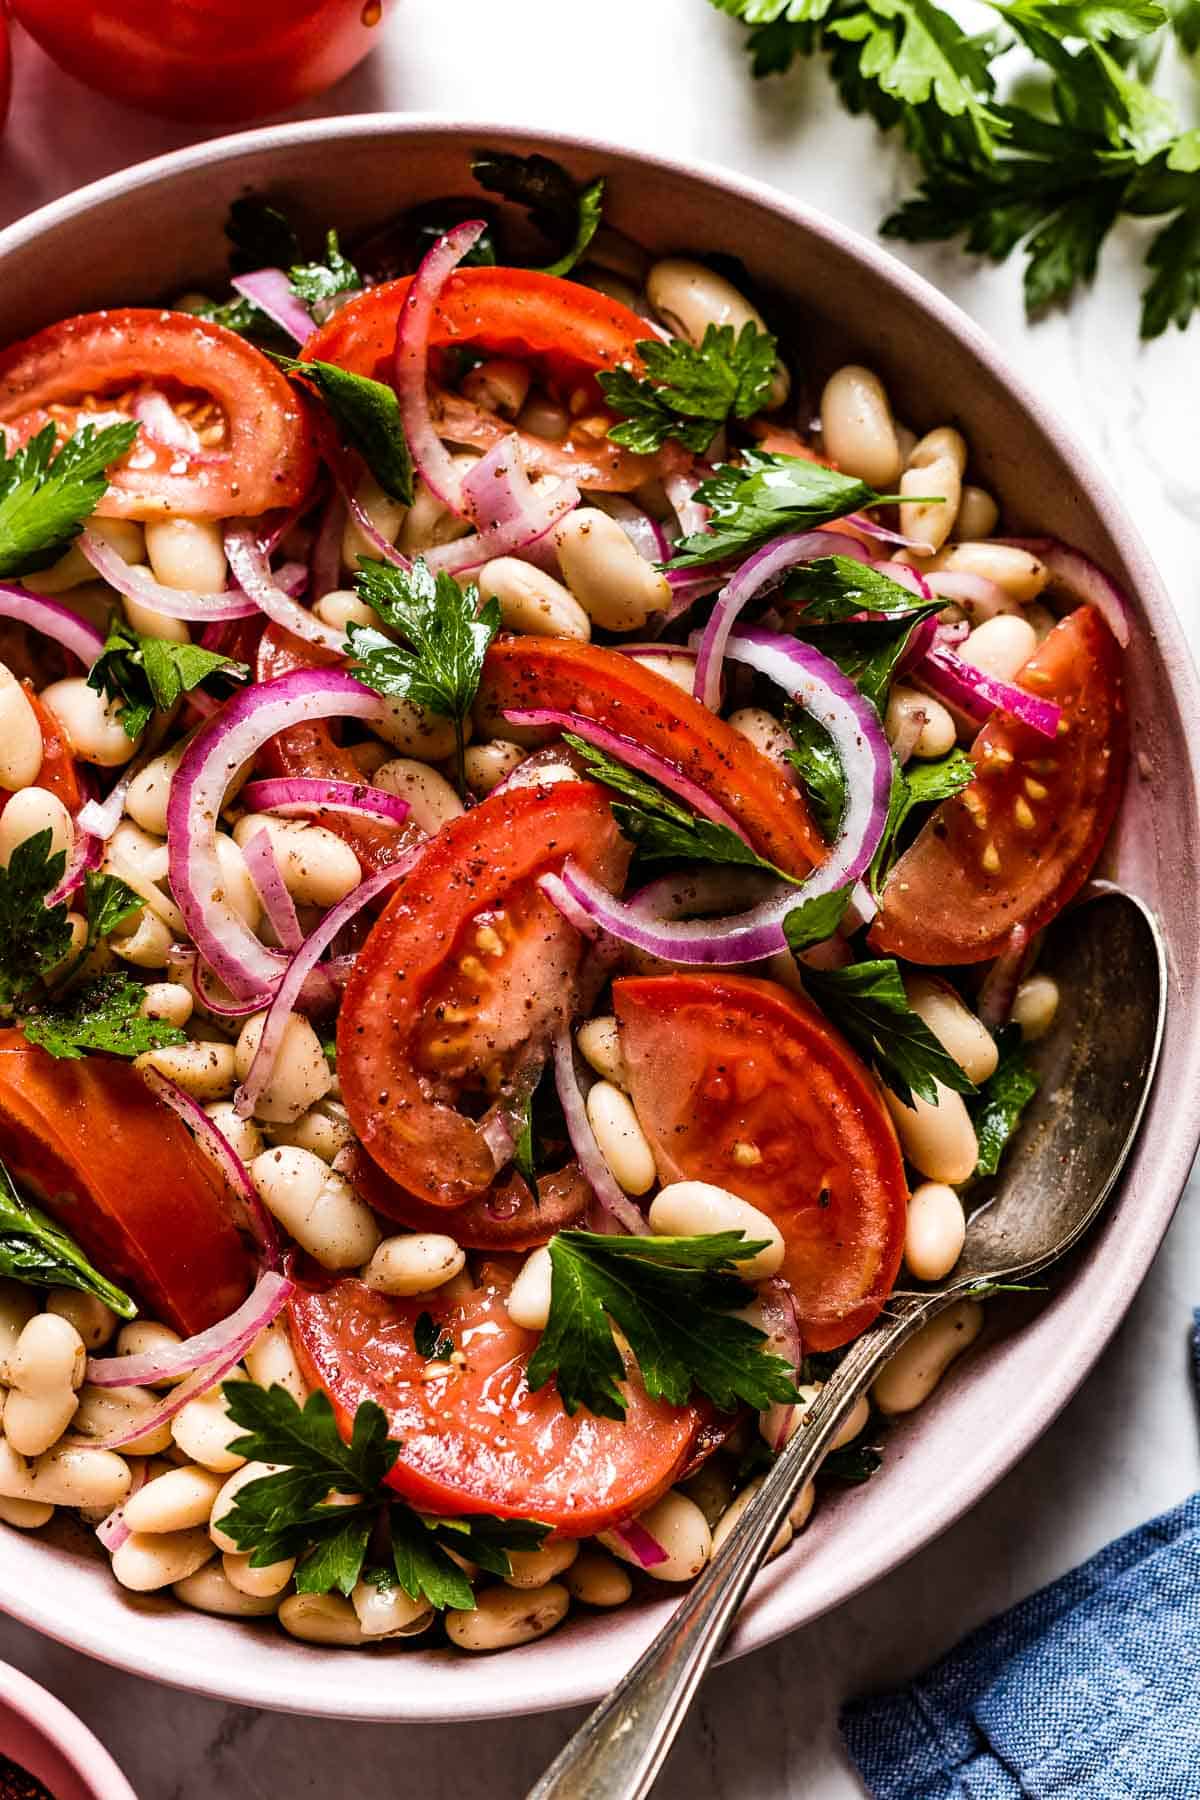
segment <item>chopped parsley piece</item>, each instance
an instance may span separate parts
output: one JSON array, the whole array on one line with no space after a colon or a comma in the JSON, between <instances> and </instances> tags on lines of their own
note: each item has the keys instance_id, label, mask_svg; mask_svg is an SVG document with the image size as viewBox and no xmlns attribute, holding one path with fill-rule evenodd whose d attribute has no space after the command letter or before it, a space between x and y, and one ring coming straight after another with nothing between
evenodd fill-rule
<instances>
[{"instance_id":1,"label":"chopped parsley piece","mask_svg":"<svg viewBox=\"0 0 1200 1800\"><path fill-rule=\"evenodd\" d=\"M708 325L699 348L681 339L639 341L635 346L646 368L646 379L637 378L628 367L600 373L598 382L611 408L622 418L609 432L610 439L640 454L656 452L671 437L697 453L705 452L716 430L730 418L747 419L761 408L770 387L776 363L776 339L749 320L736 335L733 326Z\"/></svg>"},{"instance_id":2,"label":"chopped parsley piece","mask_svg":"<svg viewBox=\"0 0 1200 1800\"><path fill-rule=\"evenodd\" d=\"M186 1032L167 1021L143 1016L140 1010L146 989L126 973L109 973L89 980L63 998L26 1013L20 1021L26 1038L57 1059L78 1059L90 1050L131 1058L153 1049L186 1042Z\"/></svg>"},{"instance_id":3,"label":"chopped parsley piece","mask_svg":"<svg viewBox=\"0 0 1200 1800\"><path fill-rule=\"evenodd\" d=\"M454 1352L454 1336L438 1327L429 1311L419 1314L414 1326L414 1344L419 1354L428 1360L447 1361Z\"/></svg>"},{"instance_id":4,"label":"chopped parsley piece","mask_svg":"<svg viewBox=\"0 0 1200 1800\"><path fill-rule=\"evenodd\" d=\"M67 956L71 948L72 936L66 903L47 908L44 898L60 883L66 867L65 851L51 852L52 834L48 827L21 842L13 852L7 868L0 868L0 1016L11 1015L16 1001L32 989Z\"/></svg>"},{"instance_id":5,"label":"chopped parsley piece","mask_svg":"<svg viewBox=\"0 0 1200 1800\"><path fill-rule=\"evenodd\" d=\"M695 499L711 508L707 530L683 538L667 566L674 569L705 565L735 556L744 556L777 536L815 528L862 509L896 500L899 496L879 494L866 483L804 458L746 449L739 464L724 464L697 488Z\"/></svg>"},{"instance_id":6,"label":"chopped parsley piece","mask_svg":"<svg viewBox=\"0 0 1200 1800\"><path fill-rule=\"evenodd\" d=\"M107 468L130 449L138 433L139 426L133 421L100 428L85 423L57 451L57 428L50 423L10 456L0 457L0 577L9 579L51 565L70 545L107 491Z\"/></svg>"},{"instance_id":7,"label":"chopped parsley piece","mask_svg":"<svg viewBox=\"0 0 1200 1800\"><path fill-rule=\"evenodd\" d=\"M168 711L185 693L193 691L217 672L233 680L249 679L249 666L190 642L182 643L141 634L115 614L110 621L107 638L87 677L88 686L119 705L117 715L130 739L138 739L157 710Z\"/></svg>"},{"instance_id":8,"label":"chopped parsley piece","mask_svg":"<svg viewBox=\"0 0 1200 1800\"><path fill-rule=\"evenodd\" d=\"M975 771L969 756L957 748L936 761L912 763L902 769L895 765L884 832L870 867L869 880L873 892L878 896L900 852L901 831L915 807L935 804L960 792L973 780Z\"/></svg>"},{"instance_id":9,"label":"chopped parsley piece","mask_svg":"<svg viewBox=\"0 0 1200 1800\"><path fill-rule=\"evenodd\" d=\"M805 623L841 624L867 613L880 613L893 617L922 613L929 603L911 590L871 565L846 556L835 555L816 558L797 566L789 573L783 588L785 598L803 603Z\"/></svg>"},{"instance_id":10,"label":"chopped parsley piece","mask_svg":"<svg viewBox=\"0 0 1200 1800\"><path fill-rule=\"evenodd\" d=\"M625 1416L624 1362L613 1332L617 1326L628 1343L649 1396L682 1406L695 1391L705 1394L723 1411L742 1403L757 1409L798 1398L787 1361L764 1351L765 1335L735 1314L751 1300L754 1290L737 1274L735 1257L747 1257L763 1246L734 1231L690 1237L614 1236L567 1230L550 1239L552 1282L549 1320L527 1369L530 1388L537 1389L554 1377L563 1406L572 1415L582 1406L598 1416L621 1419Z\"/></svg>"},{"instance_id":11,"label":"chopped parsley piece","mask_svg":"<svg viewBox=\"0 0 1200 1800\"><path fill-rule=\"evenodd\" d=\"M320 322L321 309L339 294L358 290L363 283L356 267L341 252L336 229L327 231L325 260L306 264L293 264L288 271L289 282L295 292L315 314Z\"/></svg>"},{"instance_id":12,"label":"chopped parsley piece","mask_svg":"<svg viewBox=\"0 0 1200 1800\"><path fill-rule=\"evenodd\" d=\"M63 1286L96 1296L121 1317L132 1320L139 1310L132 1299L93 1268L76 1245L42 1210L20 1196L7 1169L0 1162L0 1276L30 1285L53 1287Z\"/></svg>"},{"instance_id":13,"label":"chopped parsley piece","mask_svg":"<svg viewBox=\"0 0 1200 1800\"><path fill-rule=\"evenodd\" d=\"M978 1140L979 1154L976 1177L987 1177L997 1173L1005 1149L1018 1128L1025 1109L1038 1090L1040 1082L1028 1059L1019 1025L1008 1025L995 1035L1000 1057L996 1069L982 1086L970 1109Z\"/></svg>"},{"instance_id":14,"label":"chopped parsley piece","mask_svg":"<svg viewBox=\"0 0 1200 1800\"><path fill-rule=\"evenodd\" d=\"M306 361L280 356L274 359L287 373L315 389L347 443L360 454L381 488L403 505L411 505L414 497L414 470L396 395L392 387L320 360Z\"/></svg>"},{"instance_id":15,"label":"chopped parsley piece","mask_svg":"<svg viewBox=\"0 0 1200 1800\"><path fill-rule=\"evenodd\" d=\"M787 758L800 777L813 815L827 839L832 841L840 828L846 805L846 785L840 758L829 732L819 721L799 707L789 706L785 711L785 723L795 746L786 752Z\"/></svg>"},{"instance_id":16,"label":"chopped parsley piece","mask_svg":"<svg viewBox=\"0 0 1200 1800\"><path fill-rule=\"evenodd\" d=\"M827 940L836 932L849 903L854 884L848 884L840 889L802 901L786 916L785 929L789 949L797 956L803 951Z\"/></svg>"},{"instance_id":17,"label":"chopped parsley piece","mask_svg":"<svg viewBox=\"0 0 1200 1800\"><path fill-rule=\"evenodd\" d=\"M580 185L558 162L537 153L527 156L496 150L479 150L472 157L471 170L480 186L526 208L534 225L559 252L540 272L565 277L584 255L601 222L604 192L603 179Z\"/></svg>"},{"instance_id":18,"label":"chopped parsley piece","mask_svg":"<svg viewBox=\"0 0 1200 1800\"><path fill-rule=\"evenodd\" d=\"M802 978L812 998L864 1059L905 1105L912 1106L914 1093L931 1104L937 1104L937 1083L964 1094L975 1094L975 1086L908 1003L898 963L892 958L857 962L837 970L818 970L800 964ZM790 915L784 922L785 936L789 931Z\"/></svg>"},{"instance_id":19,"label":"chopped parsley piece","mask_svg":"<svg viewBox=\"0 0 1200 1800\"><path fill-rule=\"evenodd\" d=\"M284 213L259 195L247 194L236 199L230 205L224 232L231 245L229 264L233 274L250 272L265 267L289 267L300 253L295 231Z\"/></svg>"}]
</instances>

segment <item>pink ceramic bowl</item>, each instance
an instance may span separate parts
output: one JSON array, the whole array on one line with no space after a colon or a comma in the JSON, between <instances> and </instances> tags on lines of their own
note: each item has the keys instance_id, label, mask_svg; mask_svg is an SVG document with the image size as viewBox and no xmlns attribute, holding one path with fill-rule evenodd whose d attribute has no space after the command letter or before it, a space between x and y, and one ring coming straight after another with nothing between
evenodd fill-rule
<instances>
[{"instance_id":1,"label":"pink ceramic bowl","mask_svg":"<svg viewBox=\"0 0 1200 1800\"><path fill-rule=\"evenodd\" d=\"M93 1733L52 1694L7 1664L0 1664L0 1753L37 1778L57 1800L138 1800L132 1788Z\"/></svg>"},{"instance_id":2,"label":"pink ceramic bowl","mask_svg":"<svg viewBox=\"0 0 1200 1800\"><path fill-rule=\"evenodd\" d=\"M320 229L371 224L414 202L470 189L466 157L479 143L541 149L582 173L608 175L608 216L658 251L708 247L740 256L753 276L795 303L794 341L819 374L850 353L881 371L902 417L920 429L953 420L966 432L977 474L1002 500L1010 529L1060 534L1097 559L1137 598L1138 625L1128 661L1135 767L1110 865L1160 911L1171 956L1172 984L1160 1081L1119 1197L1053 1296L1018 1330L1001 1323L924 1408L895 1429L885 1471L865 1487L822 1503L809 1531L761 1576L730 1648L737 1655L798 1627L867 1586L944 1530L1011 1468L1071 1397L1115 1330L1156 1251L1184 1185L1200 1131L1200 1020L1194 1006L1200 957L1196 719L1200 714L1197 680L1159 576L1106 481L973 323L917 276L870 244L771 190L711 169L696 170L604 145L438 120L369 116L272 128L194 147L100 182L0 234L6 340L75 310L169 296L222 268L227 203L248 187L268 190ZM51 1545L7 1531L0 1540L0 1606L34 1627L138 1674L243 1703L353 1719L456 1720L587 1703L610 1689L667 1616L672 1596L569 1624L557 1635L492 1660L416 1648L360 1654L303 1647L272 1627L236 1625L118 1589L101 1560L74 1541Z\"/></svg>"}]
</instances>

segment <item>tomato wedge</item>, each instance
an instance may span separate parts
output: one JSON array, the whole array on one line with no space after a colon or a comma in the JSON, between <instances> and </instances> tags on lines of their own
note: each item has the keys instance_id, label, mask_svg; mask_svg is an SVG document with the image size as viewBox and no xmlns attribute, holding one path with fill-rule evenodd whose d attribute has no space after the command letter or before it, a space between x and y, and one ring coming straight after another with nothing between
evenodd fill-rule
<instances>
[{"instance_id":1,"label":"tomato wedge","mask_svg":"<svg viewBox=\"0 0 1200 1800\"><path fill-rule=\"evenodd\" d=\"M35 785L54 794L73 816L84 800L75 757L64 732L53 714L40 700L29 683L24 683L24 690L41 728L43 743L43 756Z\"/></svg>"},{"instance_id":2,"label":"tomato wedge","mask_svg":"<svg viewBox=\"0 0 1200 1800\"><path fill-rule=\"evenodd\" d=\"M860 1334L876 1317L894 1284L903 1247L908 1193L897 1137L874 1082L856 1056L812 1004L769 981L705 972L617 980L612 992L636 1112L652 1146L662 1182L699 1178L729 1189L773 1218L787 1242L782 1272L794 1289L806 1348L830 1350Z\"/></svg>"},{"instance_id":3,"label":"tomato wedge","mask_svg":"<svg viewBox=\"0 0 1200 1800\"><path fill-rule=\"evenodd\" d=\"M420 1201L393 1182L365 1153L355 1149L343 1169L360 1196L378 1212L417 1231L443 1233L449 1230L463 1248L522 1252L547 1242L554 1233L580 1224L592 1198L592 1190L575 1162L538 1178L535 1194L516 1171L481 1195L455 1208L450 1218L445 1209Z\"/></svg>"},{"instance_id":4,"label":"tomato wedge","mask_svg":"<svg viewBox=\"0 0 1200 1800\"><path fill-rule=\"evenodd\" d=\"M300 503L313 483L317 464L313 433L303 402L287 379L261 353L232 331L179 312L130 308L82 315L57 323L0 353L0 422L12 426L23 441L52 420L69 435L98 409L103 415L128 411L139 387L157 387L193 405L193 418L219 435L201 451L191 452L159 442L143 427L134 448L112 471L109 489L97 510L104 515L146 519L172 514L209 518L251 516Z\"/></svg>"},{"instance_id":5,"label":"tomato wedge","mask_svg":"<svg viewBox=\"0 0 1200 1800\"><path fill-rule=\"evenodd\" d=\"M246 1295L252 1278L252 1259L232 1221L229 1198L218 1176L177 1116L151 1093L130 1064L98 1055L57 1061L12 1028L0 1031L0 1156L17 1183L71 1234L102 1273L129 1290L149 1314L189 1337L230 1314Z\"/></svg>"},{"instance_id":6,"label":"tomato wedge","mask_svg":"<svg viewBox=\"0 0 1200 1800\"><path fill-rule=\"evenodd\" d=\"M562 444L524 433L532 469L570 475L587 488L623 491L634 488L680 457L673 448L656 457L636 455L610 442L604 434L609 420L594 375L627 363L638 373L643 366L635 343L648 335L645 322L618 302L578 284L534 271L490 266L458 270L445 286L431 329L430 344L435 350L467 347L538 363L549 385L568 399L583 383L592 403ZM398 321L412 281L409 276L370 289L341 309L303 345L302 357L335 363L356 373L390 382ZM443 436L484 449L513 431L512 424L438 387L432 394L435 419Z\"/></svg>"},{"instance_id":7,"label":"tomato wedge","mask_svg":"<svg viewBox=\"0 0 1200 1800\"><path fill-rule=\"evenodd\" d=\"M300 1292L290 1305L292 1336L308 1376L328 1393L346 1433L361 1402L370 1398L382 1407L402 1448L389 1482L422 1511L447 1515L481 1512L537 1519L574 1538L594 1534L641 1511L664 1493L687 1460L700 1419L697 1409L650 1401L635 1370L626 1381L627 1413L623 1422L596 1417L584 1410L567 1416L553 1383L531 1393L525 1371L539 1337L514 1325L503 1303L512 1277L495 1265L482 1269L480 1286L460 1300L431 1295L408 1300L381 1295L350 1278ZM414 1325L423 1311L452 1336L467 1365L439 1364L437 1378L427 1379L430 1366L413 1344Z\"/></svg>"},{"instance_id":8,"label":"tomato wedge","mask_svg":"<svg viewBox=\"0 0 1200 1800\"><path fill-rule=\"evenodd\" d=\"M580 713L656 752L705 789L738 819L755 850L789 874L803 874L824 859L827 849L800 793L745 737L641 661L609 649L565 639L523 637L497 640L488 651L480 692L481 703L498 711L542 708Z\"/></svg>"},{"instance_id":9,"label":"tomato wedge","mask_svg":"<svg viewBox=\"0 0 1200 1800\"><path fill-rule=\"evenodd\" d=\"M978 734L970 754L977 774L967 790L941 804L890 873L869 941L877 949L922 964L965 964L994 958L1003 951L1015 926L1040 931L1085 882L1106 840L1120 799L1129 747L1118 645L1097 610L1083 606L1060 621L1015 678L1018 685L1062 707L1058 738L1054 743L1004 713L996 713Z\"/></svg>"},{"instance_id":10,"label":"tomato wedge","mask_svg":"<svg viewBox=\"0 0 1200 1800\"><path fill-rule=\"evenodd\" d=\"M438 832L397 887L359 955L345 991L338 1023L338 1067L344 1101L356 1134L374 1160L405 1190L435 1207L459 1206L491 1188L498 1166L480 1124L456 1108L464 1091L496 1099L511 1078L541 1062L549 1038L571 1001L581 939L537 888L537 877L572 856L599 879L615 884L623 876L629 854L604 796L590 783L566 783L501 790Z\"/></svg>"},{"instance_id":11,"label":"tomato wedge","mask_svg":"<svg viewBox=\"0 0 1200 1800\"><path fill-rule=\"evenodd\" d=\"M327 723L321 720L296 724L279 733L264 746L257 759L260 766L268 775L341 780L360 787L365 780L348 749L337 743ZM322 813L317 821L347 843L355 852L366 874L376 873L398 860L420 836L410 825L396 825L386 820L331 811ZM261 637L256 660L257 681L265 683L299 668L340 665L340 657L308 644L271 623Z\"/></svg>"}]
</instances>

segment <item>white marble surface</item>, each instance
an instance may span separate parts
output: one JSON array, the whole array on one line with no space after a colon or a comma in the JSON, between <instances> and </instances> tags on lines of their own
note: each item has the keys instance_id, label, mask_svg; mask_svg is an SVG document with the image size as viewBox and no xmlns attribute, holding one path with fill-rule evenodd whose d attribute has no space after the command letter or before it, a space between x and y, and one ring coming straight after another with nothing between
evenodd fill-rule
<instances>
[{"instance_id":1,"label":"white marble surface","mask_svg":"<svg viewBox=\"0 0 1200 1800\"><path fill-rule=\"evenodd\" d=\"M717 1800L843 1800L862 1792L838 1748L834 1719L844 1696L905 1678L979 1622L1199 1485L1200 1463L1186 1346L1191 1305L1200 1298L1200 1225L1192 1190L1121 1332L1085 1388L1023 1464L964 1521L885 1582L806 1631L712 1676L659 1790L670 1800L700 1795ZM736 30L700 0L507 0L404 0L384 48L310 113L409 108L588 132L681 157L704 157L774 182L867 232L895 199L907 176L868 125L839 114L816 67L758 88L746 78ZM349 1727L262 1714L191 1698L116 1674L0 1620L0 1654L44 1682L81 1713L120 1759L143 1800L215 1800L390 1793L440 1800L516 1800L562 1741L573 1716L440 1728ZM969 311L1041 383L1050 399L1104 462L1142 525L1196 642L1200 513L1200 325L1140 349L1134 336L1140 232L1130 227L1106 251L1099 292L1030 331L1023 321L1016 270L977 267L945 247L900 252ZM0 146L0 222L88 179L188 140L188 133L113 108L54 71L27 41L18 41L14 115Z\"/></svg>"}]
</instances>

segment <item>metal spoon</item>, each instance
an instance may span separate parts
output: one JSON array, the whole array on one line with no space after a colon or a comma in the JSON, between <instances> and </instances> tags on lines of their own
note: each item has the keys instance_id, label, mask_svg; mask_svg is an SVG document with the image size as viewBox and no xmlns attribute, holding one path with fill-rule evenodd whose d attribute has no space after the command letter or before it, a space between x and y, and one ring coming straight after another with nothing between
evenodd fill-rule
<instances>
[{"instance_id":1,"label":"metal spoon","mask_svg":"<svg viewBox=\"0 0 1200 1800\"><path fill-rule=\"evenodd\" d=\"M1038 967L1059 981L1061 1001L1054 1028L1033 1054L1042 1082L999 1176L972 1192L973 1212L960 1262L943 1283L893 1297L884 1316L852 1345L731 1534L655 1641L607 1699L594 1710L532 1790L527 1800L641 1800L655 1780L706 1671L717 1654L776 1534L854 1404L898 1347L945 1308L986 1284L1025 1281L1061 1258L1088 1230L1111 1193L1137 1133L1161 1046L1166 1006L1166 957L1158 924L1141 900L1107 883L1096 883L1047 933Z\"/></svg>"}]
</instances>

